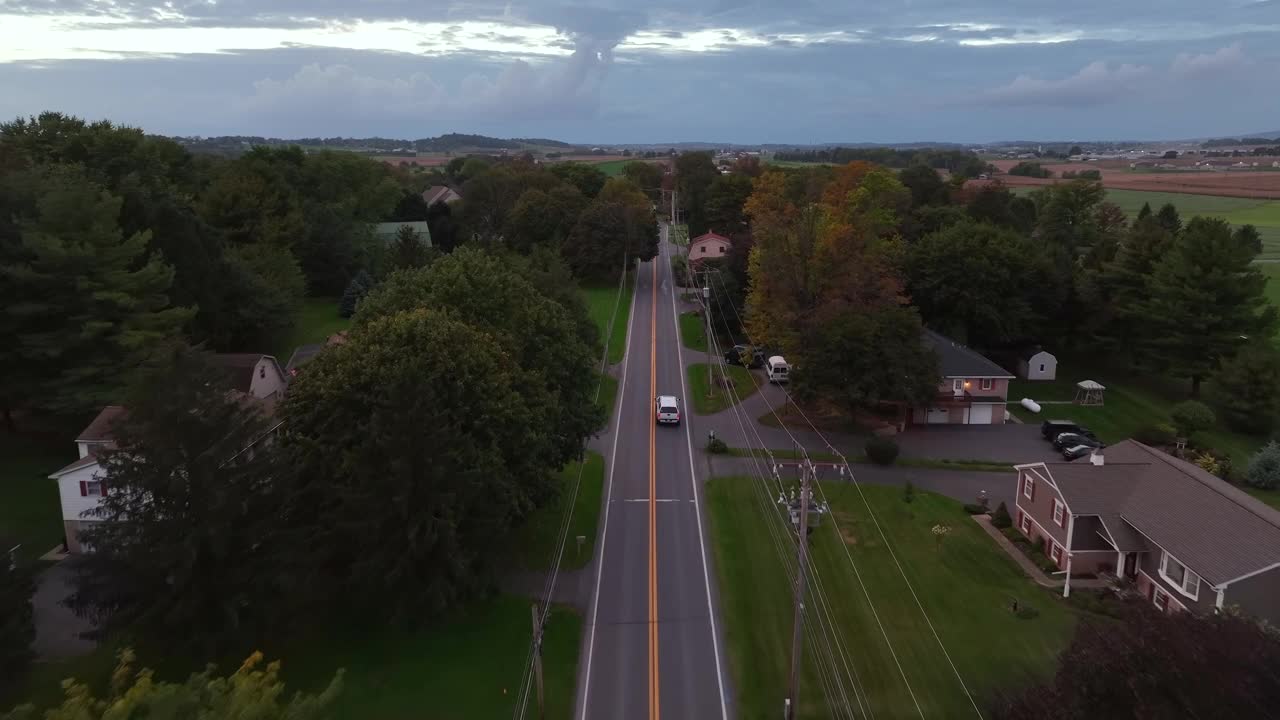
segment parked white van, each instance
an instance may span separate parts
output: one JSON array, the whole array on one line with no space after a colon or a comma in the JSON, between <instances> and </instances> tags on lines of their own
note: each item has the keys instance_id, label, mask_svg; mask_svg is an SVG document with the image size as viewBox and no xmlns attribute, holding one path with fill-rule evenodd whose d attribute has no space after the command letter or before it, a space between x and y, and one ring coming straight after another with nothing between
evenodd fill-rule
<instances>
[{"instance_id":1,"label":"parked white van","mask_svg":"<svg viewBox=\"0 0 1280 720\"><path fill-rule=\"evenodd\" d=\"M787 383L790 367L782 356L775 355L768 358L766 365L767 376L769 381L775 383Z\"/></svg>"}]
</instances>

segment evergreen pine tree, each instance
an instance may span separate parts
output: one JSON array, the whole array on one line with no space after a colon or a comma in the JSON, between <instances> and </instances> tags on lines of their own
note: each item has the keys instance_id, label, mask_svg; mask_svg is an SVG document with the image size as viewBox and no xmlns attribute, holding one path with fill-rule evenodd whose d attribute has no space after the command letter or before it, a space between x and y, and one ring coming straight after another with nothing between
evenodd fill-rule
<instances>
[{"instance_id":1,"label":"evergreen pine tree","mask_svg":"<svg viewBox=\"0 0 1280 720\"><path fill-rule=\"evenodd\" d=\"M1155 216L1160 225L1172 235L1177 235L1183 228L1183 224L1176 208L1172 203L1166 203L1160 209Z\"/></svg>"},{"instance_id":2,"label":"evergreen pine tree","mask_svg":"<svg viewBox=\"0 0 1280 720\"><path fill-rule=\"evenodd\" d=\"M1267 340L1249 343L1232 358L1224 362L1215 380L1221 415L1234 430L1264 435L1273 429L1280 404L1280 352Z\"/></svg>"},{"instance_id":3,"label":"evergreen pine tree","mask_svg":"<svg viewBox=\"0 0 1280 720\"><path fill-rule=\"evenodd\" d=\"M170 307L169 296L174 273L170 266L148 252L149 231L123 236L119 223L122 201L89 181L80 170L63 167L45 172L39 179L38 200L34 216L20 221L19 238L5 249L6 260L0 265L0 286L5 286L4 324L13 344L12 354L20 366L41 368L25 388L32 403L56 412L83 412L117 400L131 370L147 364L154 349L179 334L194 310Z\"/></svg>"},{"instance_id":4,"label":"evergreen pine tree","mask_svg":"<svg viewBox=\"0 0 1280 720\"><path fill-rule=\"evenodd\" d=\"M365 270L360 270L349 283L340 302L339 310L341 317L348 318L353 316L359 303L369 292L373 288L374 282Z\"/></svg>"},{"instance_id":5,"label":"evergreen pine tree","mask_svg":"<svg viewBox=\"0 0 1280 720\"><path fill-rule=\"evenodd\" d=\"M1244 244L1224 220L1196 217L1174 240L1167 253L1156 265L1147 289L1148 300L1141 305L1149 331L1145 345L1149 352L1175 376L1191 379L1193 396L1198 395L1201 382L1215 370L1221 361L1232 356L1247 338L1271 338L1277 325L1277 311L1265 297L1266 276L1252 264L1256 253L1253 247Z\"/></svg>"},{"instance_id":6,"label":"evergreen pine tree","mask_svg":"<svg viewBox=\"0 0 1280 720\"><path fill-rule=\"evenodd\" d=\"M423 266L426 261L427 247L422 241L418 233L410 225L402 225L399 229L391 248L391 264L394 269L415 269Z\"/></svg>"},{"instance_id":7,"label":"evergreen pine tree","mask_svg":"<svg viewBox=\"0 0 1280 720\"><path fill-rule=\"evenodd\" d=\"M1133 360L1141 357L1142 345L1140 341L1149 334L1146 311L1148 286L1155 266L1164 257L1173 241L1172 236L1154 219L1149 216L1134 223L1128 231L1113 260L1104 266L1095 283L1099 296L1094 299L1094 305L1103 318L1095 336L1104 346L1114 350L1127 352Z\"/></svg>"},{"instance_id":8,"label":"evergreen pine tree","mask_svg":"<svg viewBox=\"0 0 1280 720\"><path fill-rule=\"evenodd\" d=\"M1149 202L1145 202L1137 215L1136 220L1140 221L1149 218L1153 212Z\"/></svg>"}]
</instances>

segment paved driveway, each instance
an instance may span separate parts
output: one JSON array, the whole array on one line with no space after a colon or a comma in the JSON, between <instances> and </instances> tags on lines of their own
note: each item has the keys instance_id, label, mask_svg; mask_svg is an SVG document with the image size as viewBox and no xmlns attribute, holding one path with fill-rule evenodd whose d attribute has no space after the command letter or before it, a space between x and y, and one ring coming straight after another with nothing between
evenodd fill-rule
<instances>
[{"instance_id":1,"label":"paved driveway","mask_svg":"<svg viewBox=\"0 0 1280 720\"><path fill-rule=\"evenodd\" d=\"M1062 460L1061 456L1054 451L1051 444L1042 439L1038 425L1008 423L1001 425L964 425L914 426L897 436L902 456L944 459L960 459L1023 463L1025 462Z\"/></svg>"},{"instance_id":2,"label":"paved driveway","mask_svg":"<svg viewBox=\"0 0 1280 720\"><path fill-rule=\"evenodd\" d=\"M80 634L91 629L92 625L61 604L73 592L74 558L68 558L42 572L37 579L37 589L32 598L36 636L32 649L41 660L61 659L86 654L95 648L94 642L81 638Z\"/></svg>"}]
</instances>

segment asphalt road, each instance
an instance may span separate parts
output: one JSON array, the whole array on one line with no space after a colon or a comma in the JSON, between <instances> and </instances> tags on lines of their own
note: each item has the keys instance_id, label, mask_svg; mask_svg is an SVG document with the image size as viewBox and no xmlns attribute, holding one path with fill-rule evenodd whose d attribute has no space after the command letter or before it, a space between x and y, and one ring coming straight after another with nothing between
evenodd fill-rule
<instances>
[{"instance_id":1,"label":"asphalt road","mask_svg":"<svg viewBox=\"0 0 1280 720\"><path fill-rule=\"evenodd\" d=\"M639 265L611 449L593 600L587 620L577 698L577 718L727 718L723 649L716 626L705 510L694 476L689 425L655 427L654 396L673 394L682 399L682 416L688 415L671 273L664 227L661 254L655 261Z\"/></svg>"}]
</instances>

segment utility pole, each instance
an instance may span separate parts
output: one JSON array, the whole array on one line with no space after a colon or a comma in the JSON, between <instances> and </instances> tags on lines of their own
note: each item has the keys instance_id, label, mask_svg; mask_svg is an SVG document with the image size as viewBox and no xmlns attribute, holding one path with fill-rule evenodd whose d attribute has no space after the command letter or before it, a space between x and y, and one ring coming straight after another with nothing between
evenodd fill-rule
<instances>
[{"instance_id":1,"label":"utility pole","mask_svg":"<svg viewBox=\"0 0 1280 720\"><path fill-rule=\"evenodd\" d=\"M704 269L702 275L701 295L708 349L709 353L715 352L715 346L710 315L710 292L708 270ZM712 374L712 368L716 363L710 358L707 364L708 374L708 393L714 396L714 388Z\"/></svg>"},{"instance_id":2,"label":"utility pole","mask_svg":"<svg viewBox=\"0 0 1280 720\"><path fill-rule=\"evenodd\" d=\"M810 484L813 468L811 461L806 457L802 465L799 515L796 532L798 546L798 570L795 588L792 648L788 693L785 703L785 720L794 720L797 711L799 678L802 648L802 629L807 570L807 545L809 504L811 491Z\"/></svg>"},{"instance_id":3,"label":"utility pole","mask_svg":"<svg viewBox=\"0 0 1280 720\"><path fill-rule=\"evenodd\" d=\"M543 638L542 629L539 620L538 606L536 602L531 605L534 640L534 649L533 658L538 707L538 720L545 720L542 654L542 642Z\"/></svg>"}]
</instances>

